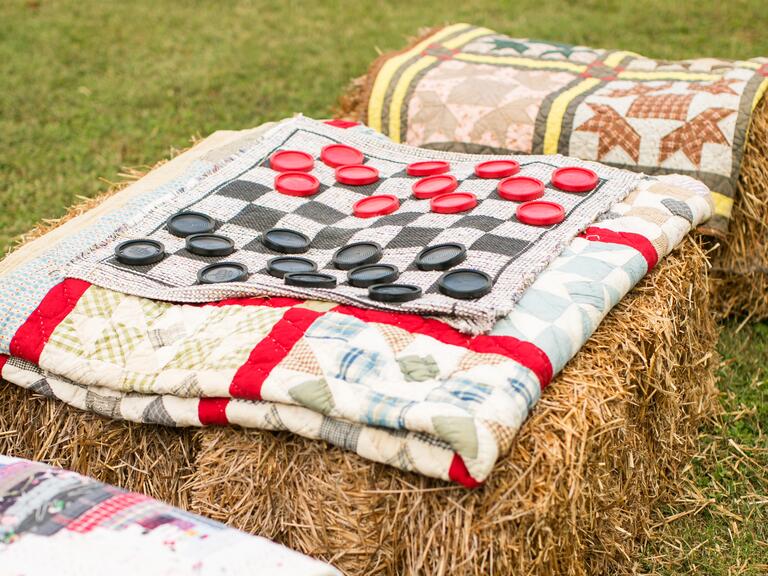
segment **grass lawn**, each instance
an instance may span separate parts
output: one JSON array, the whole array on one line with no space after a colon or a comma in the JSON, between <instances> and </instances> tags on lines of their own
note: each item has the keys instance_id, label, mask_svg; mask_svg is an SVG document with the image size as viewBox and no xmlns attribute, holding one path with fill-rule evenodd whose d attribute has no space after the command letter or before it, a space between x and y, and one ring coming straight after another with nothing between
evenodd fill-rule
<instances>
[{"instance_id":1,"label":"grass lawn","mask_svg":"<svg viewBox=\"0 0 768 576\"><path fill-rule=\"evenodd\" d=\"M0 189L0 255L16 237L42 218L58 217L80 196L91 196L105 189L122 167L151 164L167 155L168 149L186 147L191 135L205 135L217 129L240 129L302 111L309 116L326 117L349 78L362 74L379 50L399 49L419 28L464 20L515 35L633 50L653 57L680 58L708 55L736 58L768 55L768 13L764 0L704 1L686 4L656 0L619 1L415 2L310 2L96 1L1 0L0 5ZM642 572L716 574L768 572L768 463L766 389L768 374L768 326L726 326L721 342L726 416L701 439L704 456L691 469L691 482L701 499L680 502L664 512L681 518L665 524L659 540L651 543L637 567Z\"/></svg>"}]
</instances>

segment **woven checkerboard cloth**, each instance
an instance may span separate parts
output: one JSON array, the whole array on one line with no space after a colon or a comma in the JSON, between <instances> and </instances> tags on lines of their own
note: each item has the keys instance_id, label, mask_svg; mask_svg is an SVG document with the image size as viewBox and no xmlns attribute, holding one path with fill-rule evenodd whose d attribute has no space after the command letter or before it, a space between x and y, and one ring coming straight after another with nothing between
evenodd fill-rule
<instances>
[{"instance_id":1,"label":"woven checkerboard cloth","mask_svg":"<svg viewBox=\"0 0 768 576\"><path fill-rule=\"evenodd\" d=\"M227 166L190 189L184 188L140 215L107 242L85 255L66 271L67 275L115 290L159 300L201 302L241 296L265 295L313 298L360 306L442 316L463 330L475 333L491 330L494 321L509 312L522 293L575 236L637 186L640 176L629 172L559 156L518 157L522 175L535 177L549 184L555 168L586 164L601 178L595 190L578 194L563 192L548 185L544 198L564 206L567 218L560 224L547 227L525 225L514 216L519 203L501 199L496 192L498 180L476 178L473 168L483 160L499 157L443 153L397 145L299 117L280 125ZM351 242L373 240L384 248L382 263L394 264L402 272L398 281L421 286L424 297L405 304L384 304L369 299L367 289L352 286L346 282L346 272L334 268L331 262L334 252ZM263 245L261 235L273 227L299 230L311 238L311 249L304 255L317 263L321 271L339 278L335 289L312 289L289 286L266 272L267 261L279 255ZM443 272L418 270L414 259L424 247L445 242L461 242L469 248L466 261L460 266L482 270L495 280L492 292L476 300L459 300L440 294L436 283ZM447 160L459 182L458 191L472 192L479 200L476 208L459 214L431 213L428 200L414 199L411 186L418 180L405 174L408 163L427 159ZM225 257L201 257L186 251L185 240L167 232L166 222L175 212L188 209L208 214L217 220L217 232L234 240L237 252ZM292 197L277 192L274 187L276 172L269 167L270 154L283 149L305 150L317 158L312 172L321 182L320 192L310 197ZM350 144L365 153L365 163L378 169L382 178L367 186L347 186L336 182L333 169L320 162L321 147L336 143ZM170 255L157 264L139 267L122 265L114 257L115 247L124 240L145 237L161 241ZM212 285L197 284L197 273L203 266L218 261L234 261L245 265L252 274L245 282ZM372 218L354 217L352 205L362 198L389 193L400 198L400 208L393 214Z\"/></svg>"},{"instance_id":2,"label":"woven checkerboard cloth","mask_svg":"<svg viewBox=\"0 0 768 576\"><path fill-rule=\"evenodd\" d=\"M141 494L131 493L77 474L35 462L0 455L0 553L3 574L56 574L60 576L94 576L106 573L125 574L124 569L140 557L143 574L190 574L216 576L263 574L279 576L339 576L335 569L263 538L249 535L205 518L179 510Z\"/></svg>"},{"instance_id":3,"label":"woven checkerboard cloth","mask_svg":"<svg viewBox=\"0 0 768 576\"><path fill-rule=\"evenodd\" d=\"M563 154L651 174L688 174L706 183L713 192L717 211L705 228L718 236L727 231L750 119L754 108L768 88L768 58L734 61L709 58L673 62L650 59L628 51L596 49L540 40L511 38L482 27L458 24L441 29L406 49L378 60L365 88L365 122L397 142L443 150L504 153Z\"/></svg>"}]
</instances>

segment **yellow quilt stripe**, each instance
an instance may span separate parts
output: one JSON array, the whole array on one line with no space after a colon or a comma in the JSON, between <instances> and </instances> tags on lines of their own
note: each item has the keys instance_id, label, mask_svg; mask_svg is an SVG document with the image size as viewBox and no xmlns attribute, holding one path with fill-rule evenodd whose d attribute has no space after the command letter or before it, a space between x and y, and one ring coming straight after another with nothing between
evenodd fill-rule
<instances>
[{"instance_id":1,"label":"yellow quilt stripe","mask_svg":"<svg viewBox=\"0 0 768 576\"><path fill-rule=\"evenodd\" d=\"M679 72L665 72L643 71L630 71L626 70L618 73L617 78L621 80L672 80L693 81L697 80L702 81L715 81L720 79L723 75L703 73Z\"/></svg>"},{"instance_id":2,"label":"yellow quilt stripe","mask_svg":"<svg viewBox=\"0 0 768 576\"><path fill-rule=\"evenodd\" d=\"M431 56L424 56L413 64L403 72L396 87L392 94L389 111L389 131L387 135L395 142L400 142L401 131L400 128L400 111L408 88L415 75L439 60Z\"/></svg>"},{"instance_id":3,"label":"yellow quilt stripe","mask_svg":"<svg viewBox=\"0 0 768 576\"><path fill-rule=\"evenodd\" d=\"M470 24L456 24L442 29L414 46L409 50L388 60L381 68L374 83L369 101L368 114L368 125L379 132L382 128L382 113L385 95L391 80L403 63L422 51L428 46L461 30L469 28Z\"/></svg>"},{"instance_id":4,"label":"yellow quilt stripe","mask_svg":"<svg viewBox=\"0 0 768 576\"><path fill-rule=\"evenodd\" d=\"M402 73L392 94L389 110L389 130L387 135L395 142L401 142L401 123L400 119L402 107L409 87L417 74L438 61L437 57L425 56L415 62ZM441 43L445 48L452 49L457 48L481 36L494 33L490 30L485 28L474 29Z\"/></svg>"},{"instance_id":5,"label":"yellow quilt stripe","mask_svg":"<svg viewBox=\"0 0 768 576\"><path fill-rule=\"evenodd\" d=\"M618 51L611 54L605 58L604 63L610 67L614 67L618 65L624 58L629 56L633 57L637 57L639 56L635 53L627 51Z\"/></svg>"},{"instance_id":6,"label":"yellow quilt stripe","mask_svg":"<svg viewBox=\"0 0 768 576\"><path fill-rule=\"evenodd\" d=\"M546 128L543 146L543 154L556 154L558 150L558 142L561 134L563 118L570 102L577 96L601 83L601 80L597 78L587 78L578 84L560 94L554 99L548 116L546 122Z\"/></svg>"},{"instance_id":7,"label":"yellow quilt stripe","mask_svg":"<svg viewBox=\"0 0 768 576\"><path fill-rule=\"evenodd\" d=\"M495 34L495 32L489 29L481 27L475 30L472 30L464 34L457 36L454 38L443 42L443 46L450 49L455 49L460 47L483 35Z\"/></svg>"},{"instance_id":8,"label":"yellow quilt stripe","mask_svg":"<svg viewBox=\"0 0 768 576\"><path fill-rule=\"evenodd\" d=\"M768 88L768 78L765 78L760 85L756 91L751 105L751 109L753 112Z\"/></svg>"},{"instance_id":9,"label":"yellow quilt stripe","mask_svg":"<svg viewBox=\"0 0 768 576\"><path fill-rule=\"evenodd\" d=\"M456 60L475 63L479 63L496 65L501 64L512 65L540 69L551 69L579 73L583 72L587 69L586 65L560 61L548 61L529 58L510 56L498 56L482 54L464 53L460 53L455 56Z\"/></svg>"},{"instance_id":10,"label":"yellow quilt stripe","mask_svg":"<svg viewBox=\"0 0 768 576\"><path fill-rule=\"evenodd\" d=\"M720 193L712 191L711 193L714 203L714 210L716 215L719 215L729 219L731 215L733 204L733 199Z\"/></svg>"},{"instance_id":11,"label":"yellow quilt stripe","mask_svg":"<svg viewBox=\"0 0 768 576\"><path fill-rule=\"evenodd\" d=\"M762 67L762 65L763 64L754 62L748 61L738 61L734 64L740 68L745 68L749 69L756 70Z\"/></svg>"}]
</instances>

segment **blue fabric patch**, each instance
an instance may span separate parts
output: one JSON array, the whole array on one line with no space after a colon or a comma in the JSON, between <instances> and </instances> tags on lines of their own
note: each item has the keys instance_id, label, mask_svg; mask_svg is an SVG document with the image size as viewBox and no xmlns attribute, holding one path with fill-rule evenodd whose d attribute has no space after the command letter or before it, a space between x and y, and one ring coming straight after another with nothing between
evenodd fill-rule
<instances>
[{"instance_id":1,"label":"blue fabric patch","mask_svg":"<svg viewBox=\"0 0 768 576\"><path fill-rule=\"evenodd\" d=\"M457 406L471 413L474 412L471 406L481 404L490 396L493 391L491 386L471 380L462 378L456 378L445 381L438 387L429 392L426 397L426 401L445 403Z\"/></svg>"},{"instance_id":2,"label":"blue fabric patch","mask_svg":"<svg viewBox=\"0 0 768 576\"><path fill-rule=\"evenodd\" d=\"M605 303L603 289L603 284L596 282L568 282L564 285L574 302L580 305L589 306L601 311L604 311Z\"/></svg>"},{"instance_id":3,"label":"blue fabric patch","mask_svg":"<svg viewBox=\"0 0 768 576\"><path fill-rule=\"evenodd\" d=\"M361 418L364 424L389 428L401 429L405 428L405 412L415 403L402 399L382 394L371 390L368 394L366 411Z\"/></svg>"},{"instance_id":4,"label":"blue fabric patch","mask_svg":"<svg viewBox=\"0 0 768 576\"><path fill-rule=\"evenodd\" d=\"M308 329L305 336L309 338L332 340L338 340L347 342L359 334L367 328L365 322L354 317L340 314L327 314L318 318Z\"/></svg>"},{"instance_id":5,"label":"blue fabric patch","mask_svg":"<svg viewBox=\"0 0 768 576\"><path fill-rule=\"evenodd\" d=\"M563 315L571 304L571 302L553 294L530 287L516 305L522 310L535 317L548 322L552 322Z\"/></svg>"},{"instance_id":6,"label":"blue fabric patch","mask_svg":"<svg viewBox=\"0 0 768 576\"><path fill-rule=\"evenodd\" d=\"M567 262L562 266L557 269L560 271L574 274L597 281L603 280L615 267L611 264L604 261L586 256L582 256L573 259Z\"/></svg>"},{"instance_id":7,"label":"blue fabric patch","mask_svg":"<svg viewBox=\"0 0 768 576\"><path fill-rule=\"evenodd\" d=\"M571 358L574 345L573 341L567 333L555 325L550 325L535 339L534 343L546 353L552 364L554 373L559 372Z\"/></svg>"},{"instance_id":8,"label":"blue fabric patch","mask_svg":"<svg viewBox=\"0 0 768 576\"><path fill-rule=\"evenodd\" d=\"M335 377L349 382L357 383L361 383L369 378L378 376L380 374L381 360L381 354L374 351L369 351L355 347L350 347L341 354L338 360L338 369Z\"/></svg>"}]
</instances>

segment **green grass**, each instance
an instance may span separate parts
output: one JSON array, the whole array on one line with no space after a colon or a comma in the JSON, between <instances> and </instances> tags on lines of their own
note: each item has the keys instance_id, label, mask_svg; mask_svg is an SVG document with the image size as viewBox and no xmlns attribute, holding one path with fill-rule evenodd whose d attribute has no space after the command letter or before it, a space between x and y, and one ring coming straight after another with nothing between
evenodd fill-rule
<instances>
[{"instance_id":1,"label":"green grass","mask_svg":"<svg viewBox=\"0 0 768 576\"><path fill-rule=\"evenodd\" d=\"M680 519L667 524L645 551L641 571L667 575L688 574L714 575L739 574L754 576L768 573L768 435L768 324L759 324L739 330L736 323L724 326L719 345L722 361L720 377L724 413L717 424L706 429L700 440L701 454L694 462L686 478L682 497L673 505L661 511L660 523L679 515Z\"/></svg>"},{"instance_id":2,"label":"green grass","mask_svg":"<svg viewBox=\"0 0 768 576\"><path fill-rule=\"evenodd\" d=\"M407 2L290 2L96 1L0 0L0 255L16 237L42 219L60 216L79 196L91 196L105 189L122 167L151 164L167 155L168 149L188 146L190 135L205 135L217 129L240 129L299 112L316 117L325 117L350 78L362 74L379 50L399 49L419 28L460 21L481 24L514 35L633 50L653 57L682 58L709 55L739 59L768 54L768 14L764 0L676 2L658 0L628 1ZM747 561L753 574L768 571L766 492L766 368L768 364L768 328L763 325L736 332L736 326L726 327L720 351L729 360L722 369L728 416L702 440L708 456L696 462L690 476L703 500L677 503L669 515L697 509L702 502L714 501L666 526L660 539L649 546L638 569L662 573L730 574Z\"/></svg>"},{"instance_id":3,"label":"green grass","mask_svg":"<svg viewBox=\"0 0 768 576\"><path fill-rule=\"evenodd\" d=\"M417 28L467 20L518 35L634 50L656 57L685 57L706 54L740 58L768 53L768 15L763 0L724 2L708 0L688 9L670 1L583 1L576 3L525 0L514 2L396 2L384 7L372 0L340 2L262 2L254 3L141 0L135 2L4 0L0 4L0 152L0 253L17 236L42 218L59 216L79 196L90 196L105 188L121 167L154 163L172 147L186 147L190 136L224 128L243 128L301 111L312 117L325 116L349 79L364 72L378 50L398 49Z\"/></svg>"}]
</instances>

